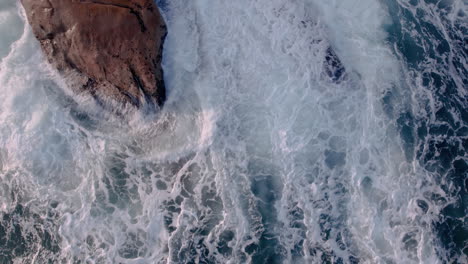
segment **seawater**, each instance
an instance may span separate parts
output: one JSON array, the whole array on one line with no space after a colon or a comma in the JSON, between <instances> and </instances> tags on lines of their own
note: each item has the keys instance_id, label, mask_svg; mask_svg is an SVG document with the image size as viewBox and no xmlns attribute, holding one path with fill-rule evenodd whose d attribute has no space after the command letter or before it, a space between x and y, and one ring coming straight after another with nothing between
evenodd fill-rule
<instances>
[{"instance_id":1,"label":"seawater","mask_svg":"<svg viewBox=\"0 0 468 264\"><path fill-rule=\"evenodd\" d=\"M159 0L158 4L167 22L169 32L165 43L163 64L169 99L160 113L149 114L127 109L126 117L116 116L101 108L89 96L72 94L61 78L46 62L17 1L0 0L0 198L0 263L467 263L467 256L467 77L467 4L462 0L353 0L271 0L207 1Z\"/></svg>"}]
</instances>

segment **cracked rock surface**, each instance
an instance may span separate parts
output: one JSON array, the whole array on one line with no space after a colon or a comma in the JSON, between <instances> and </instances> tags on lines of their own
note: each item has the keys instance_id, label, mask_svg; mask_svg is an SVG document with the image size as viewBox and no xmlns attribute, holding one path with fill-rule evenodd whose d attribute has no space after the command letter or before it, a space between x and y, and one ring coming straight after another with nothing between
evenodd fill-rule
<instances>
[{"instance_id":1,"label":"cracked rock surface","mask_svg":"<svg viewBox=\"0 0 468 264\"><path fill-rule=\"evenodd\" d=\"M162 53L162 46L167 30L159 11L153 0L22 0L29 22L49 62L53 65L64 75L75 92L87 92L100 102L107 102L108 97L125 104L129 103L137 107L145 105L162 105L165 99L165 90L161 65Z\"/></svg>"}]
</instances>

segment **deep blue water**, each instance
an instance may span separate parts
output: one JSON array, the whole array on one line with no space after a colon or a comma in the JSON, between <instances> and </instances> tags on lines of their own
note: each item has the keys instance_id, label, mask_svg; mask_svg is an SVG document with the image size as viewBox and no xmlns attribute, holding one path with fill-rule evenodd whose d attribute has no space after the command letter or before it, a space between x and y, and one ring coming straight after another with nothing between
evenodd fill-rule
<instances>
[{"instance_id":1,"label":"deep blue water","mask_svg":"<svg viewBox=\"0 0 468 264\"><path fill-rule=\"evenodd\" d=\"M414 0L403 6L394 1L385 1L392 17L392 24L388 26L389 42L394 45L395 52L406 66L409 85L414 97L425 93L431 96L418 102L417 111L401 113L397 120L402 138L409 151L407 156L416 158L419 163L441 188L448 197L443 197L430 192L423 194L428 201L444 204L437 219L433 221L432 226L438 238L438 255L449 263L458 256L468 255L468 195L468 168L466 151L468 142L468 70L466 66L468 51L468 30L465 10L454 11L454 1L420 1ZM417 204L426 212L429 202L421 200ZM455 13L455 19L447 17L451 13ZM447 198L452 202L447 203ZM429 106L435 104L435 108Z\"/></svg>"}]
</instances>

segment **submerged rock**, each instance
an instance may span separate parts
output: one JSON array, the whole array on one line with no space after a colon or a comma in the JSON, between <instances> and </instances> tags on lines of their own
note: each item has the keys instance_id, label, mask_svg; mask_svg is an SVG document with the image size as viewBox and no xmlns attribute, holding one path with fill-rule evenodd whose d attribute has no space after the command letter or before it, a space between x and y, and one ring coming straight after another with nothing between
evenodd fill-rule
<instances>
[{"instance_id":1,"label":"submerged rock","mask_svg":"<svg viewBox=\"0 0 468 264\"><path fill-rule=\"evenodd\" d=\"M76 92L88 92L101 103L110 98L125 104L129 103L138 107L145 105L162 105L165 99L165 90L161 65L162 53L162 46L167 30L164 22L156 5L153 0L21 0L35 35L40 42L42 48L50 63L56 67L66 78L72 88Z\"/></svg>"}]
</instances>

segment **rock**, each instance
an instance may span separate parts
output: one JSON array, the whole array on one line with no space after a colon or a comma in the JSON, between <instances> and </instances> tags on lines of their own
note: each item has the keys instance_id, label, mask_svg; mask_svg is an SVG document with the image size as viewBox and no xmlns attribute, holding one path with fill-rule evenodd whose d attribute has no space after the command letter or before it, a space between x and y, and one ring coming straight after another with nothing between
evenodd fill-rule
<instances>
[{"instance_id":1,"label":"rock","mask_svg":"<svg viewBox=\"0 0 468 264\"><path fill-rule=\"evenodd\" d=\"M163 42L167 31L162 16L153 0L21 0L33 32L39 41L48 61L64 75L74 91L79 92L87 91L101 103L106 102L111 98L124 104L130 104L139 107L146 105L162 105L165 99L165 89L161 64Z\"/></svg>"}]
</instances>

